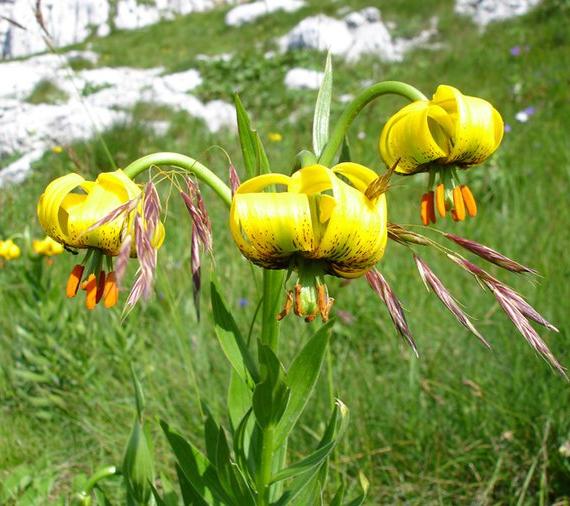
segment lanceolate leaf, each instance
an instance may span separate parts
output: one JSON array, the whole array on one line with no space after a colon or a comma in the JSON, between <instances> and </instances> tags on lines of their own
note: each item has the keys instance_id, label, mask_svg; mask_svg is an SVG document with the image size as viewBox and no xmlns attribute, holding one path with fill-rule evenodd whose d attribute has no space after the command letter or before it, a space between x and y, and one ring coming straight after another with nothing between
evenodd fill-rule
<instances>
[{"instance_id":1,"label":"lanceolate leaf","mask_svg":"<svg viewBox=\"0 0 570 506\"><path fill-rule=\"evenodd\" d=\"M318 449L300 461L285 468L273 475L272 479L272 483L294 477L306 472L320 465L331 452L336 442L332 441Z\"/></svg>"},{"instance_id":2,"label":"lanceolate leaf","mask_svg":"<svg viewBox=\"0 0 570 506\"><path fill-rule=\"evenodd\" d=\"M363 493L359 496L348 503L344 506L361 506L365 502L369 488L369 484L368 480L364 474L360 471L359 478L360 483Z\"/></svg>"},{"instance_id":3,"label":"lanceolate leaf","mask_svg":"<svg viewBox=\"0 0 570 506\"><path fill-rule=\"evenodd\" d=\"M254 363L247 346L226 304L221 295L215 282L211 282L211 296L216 335L225 354L234 369L244 382L252 387L254 383L258 381L259 377Z\"/></svg>"},{"instance_id":4,"label":"lanceolate leaf","mask_svg":"<svg viewBox=\"0 0 570 506\"><path fill-rule=\"evenodd\" d=\"M287 374L287 382L291 392L289 402L281 419L275 430L275 446L280 446L287 437L302 413L310 397L319 376L329 339L332 321L330 321L321 327L305 345L293 361Z\"/></svg>"},{"instance_id":5,"label":"lanceolate leaf","mask_svg":"<svg viewBox=\"0 0 570 506\"><path fill-rule=\"evenodd\" d=\"M256 147L256 174L265 174L270 172L270 164L260 137L257 131L254 132Z\"/></svg>"},{"instance_id":6,"label":"lanceolate leaf","mask_svg":"<svg viewBox=\"0 0 570 506\"><path fill-rule=\"evenodd\" d=\"M254 177L256 174L257 163L256 162L256 146L257 144L255 135L251 128L249 118L238 95L234 94L234 100L236 111L239 137L246 173L248 179Z\"/></svg>"},{"instance_id":7,"label":"lanceolate leaf","mask_svg":"<svg viewBox=\"0 0 570 506\"><path fill-rule=\"evenodd\" d=\"M175 455L181 470L194 490L206 504L216 504L217 500L229 505L235 504L226 493L220 483L216 470L208 460L196 447L186 440L179 434L171 430L169 426L166 422L162 421L160 423L163 430Z\"/></svg>"},{"instance_id":8,"label":"lanceolate leaf","mask_svg":"<svg viewBox=\"0 0 570 506\"><path fill-rule=\"evenodd\" d=\"M230 418L231 428L235 431L245 415L251 408L251 401L252 391L236 372L232 370L229 384L227 401L229 418Z\"/></svg>"},{"instance_id":9,"label":"lanceolate leaf","mask_svg":"<svg viewBox=\"0 0 570 506\"><path fill-rule=\"evenodd\" d=\"M333 80L331 56L329 51L326 62L323 80L319 90L315 107L313 126L313 148L315 155L319 156L328 141L329 133L329 122Z\"/></svg>"}]
</instances>

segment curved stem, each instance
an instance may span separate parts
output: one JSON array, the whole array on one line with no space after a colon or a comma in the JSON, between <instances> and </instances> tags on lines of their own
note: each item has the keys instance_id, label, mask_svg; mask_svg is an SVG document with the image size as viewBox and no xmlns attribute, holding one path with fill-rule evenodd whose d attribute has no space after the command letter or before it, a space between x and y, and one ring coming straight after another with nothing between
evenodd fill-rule
<instances>
[{"instance_id":1,"label":"curved stem","mask_svg":"<svg viewBox=\"0 0 570 506\"><path fill-rule=\"evenodd\" d=\"M389 94L394 94L402 96L412 101L423 100L428 100L421 92L412 86L398 81L384 81L373 85L361 92L347 107L339 119L319 159L319 163L326 166L330 166L333 162L335 156L341 146L348 129L358 114L366 105L382 95Z\"/></svg>"},{"instance_id":2,"label":"curved stem","mask_svg":"<svg viewBox=\"0 0 570 506\"><path fill-rule=\"evenodd\" d=\"M212 188L228 207L231 205L231 190L223 181L204 165L190 157L174 152L158 152L142 157L128 165L123 172L132 179L142 172L154 166L167 165L178 167L193 174L202 181Z\"/></svg>"}]
</instances>

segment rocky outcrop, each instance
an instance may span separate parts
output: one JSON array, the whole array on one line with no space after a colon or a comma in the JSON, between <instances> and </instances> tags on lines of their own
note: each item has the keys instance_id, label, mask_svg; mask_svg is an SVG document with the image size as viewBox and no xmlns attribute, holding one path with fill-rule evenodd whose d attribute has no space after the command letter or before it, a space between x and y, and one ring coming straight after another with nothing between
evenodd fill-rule
<instances>
[{"instance_id":1,"label":"rocky outcrop","mask_svg":"<svg viewBox=\"0 0 570 506\"><path fill-rule=\"evenodd\" d=\"M22 156L0 171L0 186L9 182L19 182L25 178L32 163L40 158L44 152L55 146L92 138L99 131L108 130L113 124L129 121L131 108L140 101L167 106L176 111L183 111L194 117L202 119L209 130L215 132L224 127L234 128L235 124L235 113L232 105L218 100L203 103L195 96L189 93L202 83L199 72L193 69L173 74L163 75L164 69L100 68L81 71L71 77L65 65L65 59L74 58L97 59L93 53L76 53L60 56L50 54L37 56L24 61L17 61L0 64L0 135L0 158ZM39 84L47 80L68 98L59 103L30 104L26 99ZM148 125L164 133L165 124Z\"/></svg>"},{"instance_id":2,"label":"rocky outcrop","mask_svg":"<svg viewBox=\"0 0 570 506\"><path fill-rule=\"evenodd\" d=\"M425 45L436 33L436 19L432 20L430 26L415 37L411 39L392 38L388 26L382 20L380 11L373 6L362 10L350 13L340 20L323 15L311 16L302 21L286 35L279 40L279 45L283 51L307 48L322 51L329 51L335 55L339 55L350 61L354 61L365 55L374 55L385 61L401 61L406 51L416 47Z\"/></svg>"},{"instance_id":3,"label":"rocky outcrop","mask_svg":"<svg viewBox=\"0 0 570 506\"><path fill-rule=\"evenodd\" d=\"M113 27L119 29L134 29L152 24L164 19L171 19L176 16L211 9L218 5L232 3L233 0L153 0L142 2L138 0L42 0L40 4L40 17L43 27L39 24L34 0L0 0L0 58L5 59L24 56L45 51L47 47L45 38L48 34L52 45L60 47L85 40L90 35L104 36L108 34Z\"/></svg>"},{"instance_id":4,"label":"rocky outcrop","mask_svg":"<svg viewBox=\"0 0 570 506\"><path fill-rule=\"evenodd\" d=\"M475 23L483 27L489 23L495 21L507 19L525 14L531 9L540 3L540 0L456 0L455 5L455 10L457 13L471 17Z\"/></svg>"}]
</instances>

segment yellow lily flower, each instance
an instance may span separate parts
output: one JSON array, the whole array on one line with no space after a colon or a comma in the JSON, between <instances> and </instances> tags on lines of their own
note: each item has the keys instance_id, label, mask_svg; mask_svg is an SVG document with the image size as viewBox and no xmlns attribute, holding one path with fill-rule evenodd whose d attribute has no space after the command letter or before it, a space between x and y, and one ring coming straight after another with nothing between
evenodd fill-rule
<instances>
[{"instance_id":1,"label":"yellow lily flower","mask_svg":"<svg viewBox=\"0 0 570 506\"><path fill-rule=\"evenodd\" d=\"M466 211L471 217L478 213L475 200L467 185L460 185L455 168L465 169L483 162L500 146L504 131L503 121L498 111L488 102L480 98L463 95L458 89L445 85L440 85L430 101L417 101L407 105L390 118L384 127L379 140L379 148L382 159L389 167L397 163L396 172L407 175L430 171L430 180L428 191L422 196L421 215L423 223L435 222L435 209L444 218L448 209L456 221L465 219ZM436 176L440 178L436 187Z\"/></svg>"},{"instance_id":2,"label":"yellow lily flower","mask_svg":"<svg viewBox=\"0 0 570 506\"><path fill-rule=\"evenodd\" d=\"M87 291L86 306L92 310L102 297L106 308L115 305L118 299L118 290L115 274L112 270L112 257L119 254L126 238L130 235L130 257L136 256L134 233L134 215L141 212L142 189L121 171L100 173L95 181L87 181L79 174L71 173L56 179L48 185L38 202L37 213L41 225L48 235L62 245L68 248L88 250L85 260L74 267L68 280L66 293L69 298L75 296L80 285ZM154 248L159 248L164 239L164 227L159 221L150 242ZM107 256L107 263L111 272L106 276L102 268L103 256ZM91 263L86 273L84 264L90 259Z\"/></svg>"},{"instance_id":3,"label":"yellow lily flower","mask_svg":"<svg viewBox=\"0 0 570 506\"><path fill-rule=\"evenodd\" d=\"M374 171L354 163L342 163L330 169L318 164L300 169L291 176L273 173L252 178L238 187L233 198L230 213L230 229L235 242L243 255L257 265L271 269L294 269L300 276L294 292L290 292L282 317L293 307L296 314L311 320L319 313L325 321L333 301L329 297L321 276L329 274L345 278L357 278L370 270L383 256L387 239L387 219L386 198L382 191L370 190L379 178ZM285 186L286 192L263 191L274 185Z\"/></svg>"},{"instance_id":4,"label":"yellow lily flower","mask_svg":"<svg viewBox=\"0 0 570 506\"><path fill-rule=\"evenodd\" d=\"M37 239L32 241L32 248L35 254L44 256L49 257L63 253L64 249L62 244L54 240L51 237L47 236L44 239L40 240Z\"/></svg>"},{"instance_id":5,"label":"yellow lily flower","mask_svg":"<svg viewBox=\"0 0 570 506\"><path fill-rule=\"evenodd\" d=\"M13 242L13 240L9 239L10 240L0 241L0 258L2 258L9 261L17 258L21 255L21 251L18 245Z\"/></svg>"}]
</instances>

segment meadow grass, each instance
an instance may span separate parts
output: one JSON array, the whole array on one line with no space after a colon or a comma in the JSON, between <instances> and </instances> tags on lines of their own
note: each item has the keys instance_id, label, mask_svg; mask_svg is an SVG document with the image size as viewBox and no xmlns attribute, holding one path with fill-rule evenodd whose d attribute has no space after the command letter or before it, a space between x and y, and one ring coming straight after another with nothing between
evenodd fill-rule
<instances>
[{"instance_id":1,"label":"meadow grass","mask_svg":"<svg viewBox=\"0 0 570 506\"><path fill-rule=\"evenodd\" d=\"M354 486L360 469L372 483L368 504L569 504L570 462L557 449L570 438L570 398L568 385L529 349L490 297L458 269L436 256L421 253L476 319L476 325L494 346L490 353L451 318L423 288L407 249L392 243L379 266L408 310L408 319L421 351L419 360L400 342L383 307L362 279L346 284L333 280L329 287L338 308L353 315L350 324L339 318L334 325L331 358L333 393L323 377L290 447L295 456L303 455L313 442L333 394L346 401L351 411L351 424L334 460L334 469ZM206 398L214 415L222 412L229 370L212 333L207 284L202 297L202 321L198 323L192 302L189 260L190 223L176 195L168 199L167 239L160 252L156 296L121 321L120 311L84 311L81 300L63 300L63 284L74 260L61 255L51 267L25 258L0 268L0 399L0 482L21 485L18 501L0 496L1 504L61 504L69 495L77 476L120 461L134 415L129 367L132 362L143 383L150 417L164 418L196 442L201 432L200 401ZM502 275L562 330L559 335L544 336L559 359L568 366L568 302L570 295L568 188L570 157L568 152L570 61L569 9L564 2L547 1L526 17L491 25L484 33L452 12L451 2L395 1L382 6L383 18L396 22L399 34L409 36L428 24L429 15L439 15L439 50L416 49L401 63L382 63L370 57L351 65L335 59L335 96L358 91L366 80L398 79L412 83L428 95L442 82L494 102L511 128L494 158L466 175L480 202L480 216L458 225L444 220L437 227L485 243L541 271L537 282ZM274 171L288 172L298 149L310 146L312 106L316 93L285 90L282 81L288 65L321 68L324 55L302 52L262 59L261 54L274 48L273 39L313 12L335 13L340 4L311 2L298 13L274 16L237 30L223 26L224 10L189 16L134 32L119 33L90 43L101 56L100 65L162 66L169 71L198 66L206 80L199 92L203 99L226 98L237 89L261 134ZM210 134L199 121L151 104L139 104L131 122L102 135L118 167L149 152L174 150L193 155L226 179L228 164L222 145L238 168L243 166L234 133ZM41 235L34 216L37 197L51 179L78 167L86 177L111 168L100 141L72 145L72 155L47 153L25 183L0 191L0 237L29 228L34 236ZM214 266L239 324L246 329L255 308L260 273L238 258L228 232L226 210L210 191L204 191L215 229ZM403 101L386 98L365 110L351 130L354 160L381 171L375 143L383 123ZM418 224L417 204L425 182L405 177L389 194L390 221ZM283 323L282 351L290 358L314 328L291 318ZM156 422L152 424L159 470L172 477L171 456ZM197 54L236 53L233 62L199 62ZM167 135L157 136L144 122L167 118L171 125ZM526 124L514 121L515 112L533 105L537 111ZM267 133L282 132L283 142L270 143ZM343 3L352 9L371 4L357 0ZM518 58L508 52L515 44L525 48ZM333 102L333 117L338 117L343 104Z\"/></svg>"}]
</instances>

